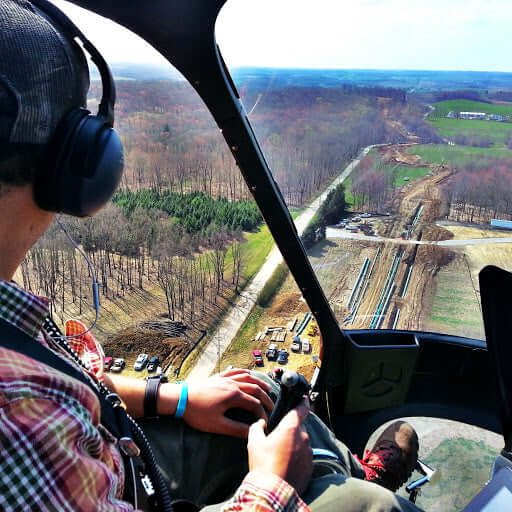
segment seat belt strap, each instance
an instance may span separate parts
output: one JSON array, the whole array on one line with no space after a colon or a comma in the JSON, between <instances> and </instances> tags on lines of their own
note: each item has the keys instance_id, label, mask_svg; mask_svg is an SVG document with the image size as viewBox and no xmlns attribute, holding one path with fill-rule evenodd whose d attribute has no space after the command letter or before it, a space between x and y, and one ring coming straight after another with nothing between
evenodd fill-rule
<instances>
[{"instance_id":1,"label":"seat belt strap","mask_svg":"<svg viewBox=\"0 0 512 512\"><path fill-rule=\"evenodd\" d=\"M97 395L101 409L101 423L113 435L118 439L122 435L118 423L118 419L112 406L100 392L99 390L87 376L70 362L59 356L39 342L5 320L0 317L0 346L27 356L55 369L87 385Z\"/></svg>"}]
</instances>

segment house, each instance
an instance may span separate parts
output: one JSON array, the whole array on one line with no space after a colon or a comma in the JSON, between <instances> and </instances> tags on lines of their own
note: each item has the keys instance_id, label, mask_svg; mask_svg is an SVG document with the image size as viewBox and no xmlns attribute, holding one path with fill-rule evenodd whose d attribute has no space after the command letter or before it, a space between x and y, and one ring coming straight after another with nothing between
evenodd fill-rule
<instances>
[{"instance_id":1,"label":"house","mask_svg":"<svg viewBox=\"0 0 512 512\"><path fill-rule=\"evenodd\" d=\"M483 120L485 119L487 115L486 113L478 112L459 112L459 116L457 116L461 119L472 119Z\"/></svg>"}]
</instances>

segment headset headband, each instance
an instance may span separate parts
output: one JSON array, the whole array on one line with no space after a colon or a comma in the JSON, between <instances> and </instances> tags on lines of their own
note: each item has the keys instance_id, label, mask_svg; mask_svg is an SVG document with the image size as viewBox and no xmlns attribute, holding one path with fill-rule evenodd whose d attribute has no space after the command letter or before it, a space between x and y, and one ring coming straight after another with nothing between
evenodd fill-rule
<instances>
[{"instance_id":1,"label":"headset headband","mask_svg":"<svg viewBox=\"0 0 512 512\"><path fill-rule=\"evenodd\" d=\"M114 121L115 87L113 76L105 60L95 47L69 18L59 9L47 0L30 0L30 2L46 14L62 28L66 35L73 39L77 38L81 41L84 48L89 54L99 71L102 83L102 96L98 110L98 116L102 117L108 126L113 127Z\"/></svg>"}]
</instances>

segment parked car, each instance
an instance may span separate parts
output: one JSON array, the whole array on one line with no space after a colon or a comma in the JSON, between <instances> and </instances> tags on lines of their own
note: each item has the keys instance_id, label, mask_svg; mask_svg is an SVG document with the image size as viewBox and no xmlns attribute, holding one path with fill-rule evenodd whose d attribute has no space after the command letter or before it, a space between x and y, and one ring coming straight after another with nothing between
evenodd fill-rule
<instances>
[{"instance_id":1,"label":"parked car","mask_svg":"<svg viewBox=\"0 0 512 512\"><path fill-rule=\"evenodd\" d=\"M140 354L139 354L135 362L134 366L134 370L138 371L142 371L146 365L148 361L148 354L142 353Z\"/></svg>"},{"instance_id":2,"label":"parked car","mask_svg":"<svg viewBox=\"0 0 512 512\"><path fill-rule=\"evenodd\" d=\"M266 352L266 356L268 360L275 360L277 357L277 345L275 344L270 344Z\"/></svg>"},{"instance_id":3,"label":"parked car","mask_svg":"<svg viewBox=\"0 0 512 512\"><path fill-rule=\"evenodd\" d=\"M160 361L158 356L152 356L149 360L147 367L147 371L150 372L154 372L160 364Z\"/></svg>"},{"instance_id":4,"label":"parked car","mask_svg":"<svg viewBox=\"0 0 512 512\"><path fill-rule=\"evenodd\" d=\"M369 218L373 216L369 213L363 213L361 216L361 218Z\"/></svg>"},{"instance_id":5,"label":"parked car","mask_svg":"<svg viewBox=\"0 0 512 512\"><path fill-rule=\"evenodd\" d=\"M107 371L111 369L113 362L113 357L107 356L109 357L105 357L104 362L104 370Z\"/></svg>"},{"instance_id":6,"label":"parked car","mask_svg":"<svg viewBox=\"0 0 512 512\"><path fill-rule=\"evenodd\" d=\"M346 223L345 222L342 222L338 223L336 227L340 228L344 228L346 227Z\"/></svg>"},{"instance_id":7,"label":"parked car","mask_svg":"<svg viewBox=\"0 0 512 512\"><path fill-rule=\"evenodd\" d=\"M289 352L285 349L281 349L279 352L277 362L280 364L286 364L288 361Z\"/></svg>"},{"instance_id":8,"label":"parked car","mask_svg":"<svg viewBox=\"0 0 512 512\"><path fill-rule=\"evenodd\" d=\"M295 338L291 346L291 351L296 352L300 352L301 346L300 341L295 341Z\"/></svg>"},{"instance_id":9,"label":"parked car","mask_svg":"<svg viewBox=\"0 0 512 512\"><path fill-rule=\"evenodd\" d=\"M353 222L357 223L361 221L361 218L359 217L354 217L353 219L352 217L352 222Z\"/></svg>"},{"instance_id":10,"label":"parked car","mask_svg":"<svg viewBox=\"0 0 512 512\"><path fill-rule=\"evenodd\" d=\"M308 339L306 338L302 340L302 351L305 353L309 353L311 350L311 345Z\"/></svg>"},{"instance_id":11,"label":"parked car","mask_svg":"<svg viewBox=\"0 0 512 512\"><path fill-rule=\"evenodd\" d=\"M110 372L120 372L125 368L126 364L125 360L122 358L116 358L113 362Z\"/></svg>"},{"instance_id":12,"label":"parked car","mask_svg":"<svg viewBox=\"0 0 512 512\"><path fill-rule=\"evenodd\" d=\"M252 354L253 356L254 364L255 362L256 366L264 366L264 363L261 351L259 350L253 350Z\"/></svg>"}]
</instances>

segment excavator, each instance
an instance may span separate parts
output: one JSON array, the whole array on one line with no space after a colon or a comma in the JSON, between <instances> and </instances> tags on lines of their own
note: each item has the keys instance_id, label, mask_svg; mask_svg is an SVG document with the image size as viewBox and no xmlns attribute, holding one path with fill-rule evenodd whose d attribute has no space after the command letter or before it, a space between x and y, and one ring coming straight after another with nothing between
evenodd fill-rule
<instances>
[{"instance_id":1,"label":"excavator","mask_svg":"<svg viewBox=\"0 0 512 512\"><path fill-rule=\"evenodd\" d=\"M216 41L215 32L216 20L226 0L133 0L126 2L111 0L71 0L75 4L116 22L144 39L184 76L201 98L215 120L262 214L285 261L314 317L323 341L321 363L311 383L315 411L354 452L361 453L369 436L385 422L398 418L417 416L448 419L479 427L503 436L503 448L492 469L489 482L464 510L512 510L512 372L508 369L512 358L510 300L512 275L496 267L486 267L480 274L481 299L486 341L438 333L381 329L352 330L341 328L317 279L284 200L270 170ZM416 487L429 480L433 473L427 467Z\"/></svg>"}]
</instances>

